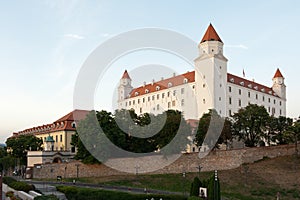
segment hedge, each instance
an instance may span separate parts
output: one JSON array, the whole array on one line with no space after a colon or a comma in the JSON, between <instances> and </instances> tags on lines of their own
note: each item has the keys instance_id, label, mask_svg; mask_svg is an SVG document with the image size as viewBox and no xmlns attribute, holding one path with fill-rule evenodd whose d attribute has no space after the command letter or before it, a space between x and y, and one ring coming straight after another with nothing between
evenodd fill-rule
<instances>
[{"instance_id":1,"label":"hedge","mask_svg":"<svg viewBox=\"0 0 300 200\"><path fill-rule=\"evenodd\" d=\"M35 200L60 200L54 195L45 195L41 196L38 196L33 199Z\"/></svg>"},{"instance_id":2,"label":"hedge","mask_svg":"<svg viewBox=\"0 0 300 200\"><path fill-rule=\"evenodd\" d=\"M13 178L9 177L3 177L3 183L8 185L10 187L14 189L19 191L23 191L27 193L31 190L34 190L35 189L33 185L27 184L28 183L18 181Z\"/></svg>"},{"instance_id":3,"label":"hedge","mask_svg":"<svg viewBox=\"0 0 300 200\"><path fill-rule=\"evenodd\" d=\"M57 190L64 193L66 196L68 200L96 200L94 199L101 200L126 200L130 199L131 200L142 200L154 198L154 199L158 199L162 198L164 200L187 200L187 198L183 196L172 195L144 194L134 194L123 192L109 191L97 189L83 188L78 188L70 186L57 186Z\"/></svg>"}]
</instances>

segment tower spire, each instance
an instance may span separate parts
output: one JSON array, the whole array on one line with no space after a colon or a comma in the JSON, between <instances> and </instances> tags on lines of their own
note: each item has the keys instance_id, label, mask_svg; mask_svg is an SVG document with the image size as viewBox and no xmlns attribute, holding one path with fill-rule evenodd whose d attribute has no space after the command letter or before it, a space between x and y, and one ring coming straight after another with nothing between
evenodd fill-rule
<instances>
[{"instance_id":1,"label":"tower spire","mask_svg":"<svg viewBox=\"0 0 300 200\"><path fill-rule=\"evenodd\" d=\"M276 72L273 78L283 78L283 76L280 70L279 69L278 67L276 71Z\"/></svg>"},{"instance_id":2,"label":"tower spire","mask_svg":"<svg viewBox=\"0 0 300 200\"><path fill-rule=\"evenodd\" d=\"M123 74L122 79L130 79L131 81L131 79L126 69Z\"/></svg>"},{"instance_id":3,"label":"tower spire","mask_svg":"<svg viewBox=\"0 0 300 200\"><path fill-rule=\"evenodd\" d=\"M207 29L200 43L202 43L208 41L218 41L222 43L223 43L221 39L214 28L211 23L210 24Z\"/></svg>"}]
</instances>

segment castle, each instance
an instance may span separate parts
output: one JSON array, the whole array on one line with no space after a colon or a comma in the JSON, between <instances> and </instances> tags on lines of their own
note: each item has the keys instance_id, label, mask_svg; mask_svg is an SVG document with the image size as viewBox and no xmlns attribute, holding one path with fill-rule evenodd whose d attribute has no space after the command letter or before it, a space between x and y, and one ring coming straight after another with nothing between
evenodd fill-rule
<instances>
[{"instance_id":1,"label":"castle","mask_svg":"<svg viewBox=\"0 0 300 200\"><path fill-rule=\"evenodd\" d=\"M198 47L199 53L198 57L194 60L195 71L189 72L179 75L175 75L172 77L133 88L131 84L131 79L126 69L120 81L118 89L118 109L134 109L137 114L150 113L159 114L168 109L179 110L183 112L185 119L198 119L210 109L215 109L222 117L230 117L241 108L245 107L249 104L256 104L265 107L269 114L276 117L281 116L286 116L286 87L284 83L284 77L278 68L273 77L273 86L269 87L251 80L228 73L227 68L228 59L223 54L223 46L224 44L212 25L210 23Z\"/></svg>"}]
</instances>

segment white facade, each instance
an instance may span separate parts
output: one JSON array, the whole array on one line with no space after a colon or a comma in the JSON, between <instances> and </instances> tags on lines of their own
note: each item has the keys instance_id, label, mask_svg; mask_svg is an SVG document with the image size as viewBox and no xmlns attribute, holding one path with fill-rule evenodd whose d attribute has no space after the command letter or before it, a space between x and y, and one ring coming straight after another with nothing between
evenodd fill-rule
<instances>
[{"instance_id":1,"label":"white facade","mask_svg":"<svg viewBox=\"0 0 300 200\"><path fill-rule=\"evenodd\" d=\"M120 81L118 92L119 97L118 102L119 109L134 109L137 114L148 113L159 114L166 110L170 109L183 111L185 119L198 119L210 109L214 109L222 116L228 117L237 112L241 108L246 107L249 103L264 106L270 115L277 117L286 115L286 87L284 83L284 79L278 68L273 78L273 87L268 87L263 85L231 74L227 72L227 60L223 53L223 43L213 27L210 25L198 47L199 51L199 55L195 60L195 71L186 73L163 80L146 84L137 88L131 87L131 79L127 71L125 71Z\"/></svg>"}]
</instances>

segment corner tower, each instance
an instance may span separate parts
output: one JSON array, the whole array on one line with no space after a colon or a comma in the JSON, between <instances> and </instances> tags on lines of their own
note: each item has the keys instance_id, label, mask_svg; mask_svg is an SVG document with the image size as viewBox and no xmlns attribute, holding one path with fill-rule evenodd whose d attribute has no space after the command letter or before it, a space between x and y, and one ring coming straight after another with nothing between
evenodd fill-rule
<instances>
[{"instance_id":1,"label":"corner tower","mask_svg":"<svg viewBox=\"0 0 300 200\"><path fill-rule=\"evenodd\" d=\"M284 78L280 70L278 69L277 69L275 74L272 80L273 80L273 84L272 88L275 93L280 97L285 100L286 100L286 85L284 83Z\"/></svg>"},{"instance_id":2,"label":"corner tower","mask_svg":"<svg viewBox=\"0 0 300 200\"><path fill-rule=\"evenodd\" d=\"M128 97L133 88L131 84L131 79L127 71L128 70L125 70L121 79L120 80L119 86L118 89L118 102L120 102L124 100L124 99Z\"/></svg>"},{"instance_id":3,"label":"corner tower","mask_svg":"<svg viewBox=\"0 0 300 200\"><path fill-rule=\"evenodd\" d=\"M207 29L201 41L198 46L199 52L199 56L194 60L195 64L195 72L196 94L198 110L198 118L199 118L210 109L214 109L222 116L226 116L226 106L227 70L227 60L223 54L223 43L221 39L212 25L211 23Z\"/></svg>"}]
</instances>

